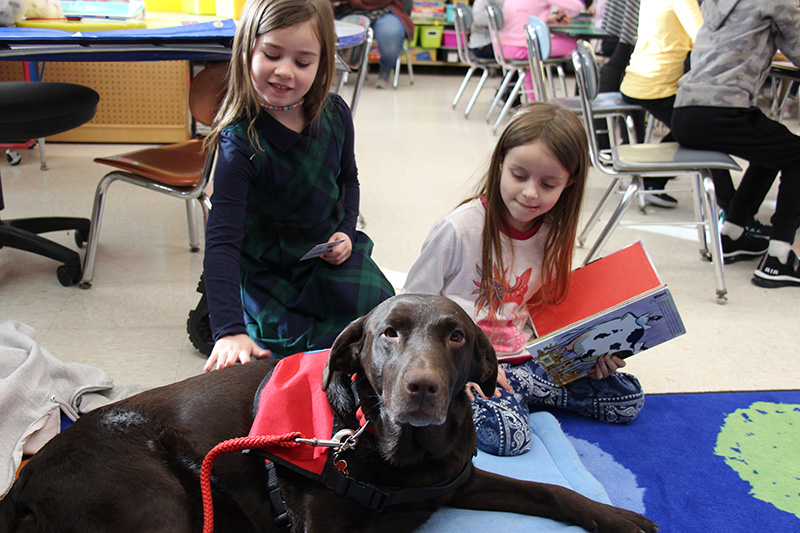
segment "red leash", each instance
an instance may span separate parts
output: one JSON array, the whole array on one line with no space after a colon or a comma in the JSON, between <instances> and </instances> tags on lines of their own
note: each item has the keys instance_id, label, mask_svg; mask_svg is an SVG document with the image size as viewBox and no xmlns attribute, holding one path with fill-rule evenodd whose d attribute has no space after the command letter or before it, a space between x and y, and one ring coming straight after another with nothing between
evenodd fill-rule
<instances>
[{"instance_id":1,"label":"red leash","mask_svg":"<svg viewBox=\"0 0 800 533\"><path fill-rule=\"evenodd\" d=\"M210 482L213 465L218 456L231 452L252 449L266 449L272 447L297 447L305 445L295 439L303 437L298 431L279 436L272 435L268 436L256 436L236 438L224 441L214 447L205 457L202 464L200 476L204 515L203 533L213 533L214 527L214 512Z\"/></svg>"}]
</instances>

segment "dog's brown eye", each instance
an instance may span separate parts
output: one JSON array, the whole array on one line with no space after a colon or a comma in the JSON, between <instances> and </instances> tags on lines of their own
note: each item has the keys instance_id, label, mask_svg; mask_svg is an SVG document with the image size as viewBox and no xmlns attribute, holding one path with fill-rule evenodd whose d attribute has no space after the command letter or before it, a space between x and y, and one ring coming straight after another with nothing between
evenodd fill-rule
<instances>
[{"instance_id":1,"label":"dog's brown eye","mask_svg":"<svg viewBox=\"0 0 800 533\"><path fill-rule=\"evenodd\" d=\"M396 338L398 335L397 331L393 328L389 327L384 330L383 335L390 338Z\"/></svg>"},{"instance_id":2,"label":"dog's brown eye","mask_svg":"<svg viewBox=\"0 0 800 533\"><path fill-rule=\"evenodd\" d=\"M450 337L450 341L453 342L459 343L463 341L465 337L464 333L460 330L456 330L451 333Z\"/></svg>"}]
</instances>

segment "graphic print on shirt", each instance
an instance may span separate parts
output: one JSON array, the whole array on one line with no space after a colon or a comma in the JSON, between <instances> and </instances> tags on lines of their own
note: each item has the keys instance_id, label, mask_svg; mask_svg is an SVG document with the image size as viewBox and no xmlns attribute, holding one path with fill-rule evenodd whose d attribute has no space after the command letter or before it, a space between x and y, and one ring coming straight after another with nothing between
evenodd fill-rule
<instances>
[{"instance_id":1,"label":"graphic print on shirt","mask_svg":"<svg viewBox=\"0 0 800 533\"><path fill-rule=\"evenodd\" d=\"M517 276L513 284L508 283L509 268L505 268L501 276L497 264L493 264L490 285L491 294L486 294L481 291L480 282L482 271L480 265L476 265L478 281L472 280L476 287L472 294L477 294L476 308L479 312L486 308L489 316L481 319L476 323L489 337L496 351L503 353L513 353L521 350L526 341L525 336L513 319L522 305L529 286L532 268L528 268L522 275Z\"/></svg>"}]
</instances>

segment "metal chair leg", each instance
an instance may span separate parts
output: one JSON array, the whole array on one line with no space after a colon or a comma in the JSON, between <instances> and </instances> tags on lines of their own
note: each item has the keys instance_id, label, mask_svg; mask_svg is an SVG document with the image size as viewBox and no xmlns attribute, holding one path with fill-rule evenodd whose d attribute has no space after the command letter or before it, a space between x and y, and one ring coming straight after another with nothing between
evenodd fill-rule
<instances>
[{"instance_id":1,"label":"metal chair leg","mask_svg":"<svg viewBox=\"0 0 800 533\"><path fill-rule=\"evenodd\" d=\"M40 170L49 170L46 163L45 146L45 138L43 137L38 139L37 144L38 142L38 147L40 159Z\"/></svg>"},{"instance_id":2,"label":"metal chair leg","mask_svg":"<svg viewBox=\"0 0 800 533\"><path fill-rule=\"evenodd\" d=\"M364 44L364 48L362 58L359 66L357 78L351 101L351 113L355 114L356 109L360 95L366 76L368 68L369 54L372 47L373 39L373 32L372 28L367 28L367 35Z\"/></svg>"},{"instance_id":3,"label":"metal chair leg","mask_svg":"<svg viewBox=\"0 0 800 533\"><path fill-rule=\"evenodd\" d=\"M514 86L510 95L502 109L495 123L492 128L492 133L495 134L501 122L505 117L512 105L514 100L520 92L522 86L525 78L524 71L518 71L518 78Z\"/></svg>"},{"instance_id":4,"label":"metal chair leg","mask_svg":"<svg viewBox=\"0 0 800 533\"><path fill-rule=\"evenodd\" d=\"M724 274L724 264L720 233L719 232L719 211L716 199L716 194L714 184L709 170L705 169L701 171L704 193L702 196L705 213L707 218L705 219L711 243L711 256L715 274L717 303L724 304L727 302L727 291Z\"/></svg>"},{"instance_id":5,"label":"metal chair leg","mask_svg":"<svg viewBox=\"0 0 800 533\"><path fill-rule=\"evenodd\" d=\"M200 206L198 205L199 201L196 199L190 198L185 201L187 213L187 218L189 233L190 252L196 252L200 251L200 238L198 230L197 210Z\"/></svg>"},{"instance_id":6,"label":"metal chair leg","mask_svg":"<svg viewBox=\"0 0 800 533\"><path fill-rule=\"evenodd\" d=\"M473 74L477 69L473 66L470 66L456 94L451 107L455 108L471 78Z\"/></svg>"},{"instance_id":7,"label":"metal chair leg","mask_svg":"<svg viewBox=\"0 0 800 533\"><path fill-rule=\"evenodd\" d=\"M89 289L92 285L93 270L95 262L103 212L105 196L111 183L117 179L116 174L112 172L103 177L100 181L97 187L92 212L88 237L86 247L82 277L79 286L82 289Z\"/></svg>"},{"instance_id":8,"label":"metal chair leg","mask_svg":"<svg viewBox=\"0 0 800 533\"><path fill-rule=\"evenodd\" d=\"M593 211L583 229L578 237L578 246L583 247L584 246L589 234L599 219L600 215L605 208L609 200L618 188L623 179L621 176L613 179L608 188L604 191L603 195Z\"/></svg>"},{"instance_id":9,"label":"metal chair leg","mask_svg":"<svg viewBox=\"0 0 800 533\"><path fill-rule=\"evenodd\" d=\"M641 178L635 175L631 180L620 202L598 238L593 245L587 254L582 265L588 264L598 256L598 252L605 244L635 197L641 186Z\"/></svg>"},{"instance_id":10,"label":"metal chair leg","mask_svg":"<svg viewBox=\"0 0 800 533\"><path fill-rule=\"evenodd\" d=\"M698 223L696 227L698 236L699 252L702 258L711 261L712 257L709 251L707 230L709 230L704 199L706 194L701 174L696 173L692 175L692 193L693 207L695 219Z\"/></svg>"},{"instance_id":11,"label":"metal chair leg","mask_svg":"<svg viewBox=\"0 0 800 533\"><path fill-rule=\"evenodd\" d=\"M508 70L504 76L500 86L498 89L496 94L485 118L486 122L489 123L492 114L497 104L501 98L510 81L511 77L515 71L513 70Z\"/></svg>"},{"instance_id":12,"label":"metal chair leg","mask_svg":"<svg viewBox=\"0 0 800 533\"><path fill-rule=\"evenodd\" d=\"M409 83L413 86L414 80L414 76L412 62L410 53L407 41L404 41L403 46L403 51L406 56L407 67L409 78ZM393 87L397 88L399 84L399 80L401 64L401 57L403 56L398 56L394 70Z\"/></svg>"},{"instance_id":13,"label":"metal chair leg","mask_svg":"<svg viewBox=\"0 0 800 533\"><path fill-rule=\"evenodd\" d=\"M489 76L489 69L484 69L481 77L465 110L464 114L467 119L485 83Z\"/></svg>"},{"instance_id":14,"label":"metal chair leg","mask_svg":"<svg viewBox=\"0 0 800 533\"><path fill-rule=\"evenodd\" d=\"M557 71L561 87L565 98L569 97L567 86L566 75L564 70L563 65L559 64L557 66Z\"/></svg>"}]
</instances>

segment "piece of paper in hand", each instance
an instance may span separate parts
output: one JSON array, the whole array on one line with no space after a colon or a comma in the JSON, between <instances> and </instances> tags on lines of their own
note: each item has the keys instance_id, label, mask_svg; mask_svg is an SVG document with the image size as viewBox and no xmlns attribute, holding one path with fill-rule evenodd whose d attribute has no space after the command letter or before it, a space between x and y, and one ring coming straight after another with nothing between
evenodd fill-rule
<instances>
[{"instance_id":1,"label":"piece of paper in hand","mask_svg":"<svg viewBox=\"0 0 800 533\"><path fill-rule=\"evenodd\" d=\"M302 261L318 257L327 253L331 251L335 248L340 244L344 242L343 238L342 240L339 240L331 242L321 243L315 246L303 256L300 260Z\"/></svg>"}]
</instances>

